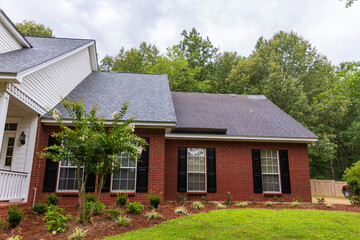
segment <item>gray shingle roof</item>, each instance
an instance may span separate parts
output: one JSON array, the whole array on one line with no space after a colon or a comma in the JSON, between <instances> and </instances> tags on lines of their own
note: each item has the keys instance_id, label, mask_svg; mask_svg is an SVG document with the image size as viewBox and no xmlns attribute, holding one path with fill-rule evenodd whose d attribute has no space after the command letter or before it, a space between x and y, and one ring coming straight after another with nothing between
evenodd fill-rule
<instances>
[{"instance_id":1,"label":"gray shingle roof","mask_svg":"<svg viewBox=\"0 0 360 240\"><path fill-rule=\"evenodd\" d=\"M33 37L25 37L30 44L31 44L32 48L24 48L17 50L0 54L0 73L19 73L48 61L76 49L95 40L81 39L53 38Z\"/></svg>"},{"instance_id":2,"label":"gray shingle roof","mask_svg":"<svg viewBox=\"0 0 360 240\"><path fill-rule=\"evenodd\" d=\"M130 105L125 118L127 118L131 115L137 116L136 121L155 122L176 122L176 118L168 82L167 76L160 74L145 74L129 73L107 72L93 72L80 83L75 89L71 91L67 97L78 100L82 97L84 98L85 107L88 111L94 103L100 106L99 114L104 116L108 120L112 120L111 114L115 111L119 111L124 101L128 99ZM64 119L69 118L69 115L60 103L55 108L60 110ZM44 118L50 118L50 114L46 114Z\"/></svg>"},{"instance_id":3,"label":"gray shingle roof","mask_svg":"<svg viewBox=\"0 0 360 240\"><path fill-rule=\"evenodd\" d=\"M316 138L318 137L291 117L262 95L255 96L251 95L204 94L202 93L191 93L173 92L172 96L177 119L176 128L204 128L227 129L226 135L248 136L261 137L280 137L303 138Z\"/></svg>"}]
</instances>

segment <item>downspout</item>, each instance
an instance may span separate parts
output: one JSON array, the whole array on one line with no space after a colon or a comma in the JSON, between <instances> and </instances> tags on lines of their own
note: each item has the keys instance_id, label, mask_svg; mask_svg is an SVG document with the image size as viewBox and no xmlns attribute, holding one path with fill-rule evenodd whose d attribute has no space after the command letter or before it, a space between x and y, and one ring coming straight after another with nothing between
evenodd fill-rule
<instances>
[{"instance_id":1,"label":"downspout","mask_svg":"<svg viewBox=\"0 0 360 240\"><path fill-rule=\"evenodd\" d=\"M34 187L33 189L34 191L34 195L33 199L32 208L34 208L35 200L36 198L37 188Z\"/></svg>"}]
</instances>

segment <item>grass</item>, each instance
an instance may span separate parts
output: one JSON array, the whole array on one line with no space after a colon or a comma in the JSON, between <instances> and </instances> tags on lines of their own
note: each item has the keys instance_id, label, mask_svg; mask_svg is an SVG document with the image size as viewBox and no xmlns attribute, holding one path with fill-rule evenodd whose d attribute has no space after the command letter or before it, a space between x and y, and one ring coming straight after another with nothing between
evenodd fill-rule
<instances>
[{"instance_id":1,"label":"grass","mask_svg":"<svg viewBox=\"0 0 360 240\"><path fill-rule=\"evenodd\" d=\"M138 230L119 235L106 238L106 240L129 239L358 239L360 232L360 214L348 212L316 210L296 209L283 209L279 210L267 209L225 209L191 215L168 221L153 227Z\"/></svg>"}]
</instances>

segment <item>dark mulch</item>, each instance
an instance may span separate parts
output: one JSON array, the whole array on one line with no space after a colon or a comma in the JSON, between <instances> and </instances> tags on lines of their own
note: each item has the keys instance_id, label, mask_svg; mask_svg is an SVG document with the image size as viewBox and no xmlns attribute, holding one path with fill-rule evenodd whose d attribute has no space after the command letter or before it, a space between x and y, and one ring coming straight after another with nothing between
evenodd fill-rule
<instances>
[{"instance_id":1,"label":"dark mulch","mask_svg":"<svg viewBox=\"0 0 360 240\"><path fill-rule=\"evenodd\" d=\"M167 203L159 206L158 212L165 217L158 220L147 220L143 214L137 215L127 214L132 220L129 226L118 227L115 222L111 220L108 214L104 213L94 217L93 222L85 226L83 226L76 222L77 207L71 206L61 206L65 209L65 213L69 213L74 217L68 224L68 228L66 233L52 234L46 227L43 219L45 215L37 215L32 213L31 209L25 209L23 219L20 225L13 229L9 229L6 224L0 231L0 239L5 239L9 237L13 234L22 236L24 240L55 239L65 239L74 231L75 227L80 227L83 229L88 230L86 239L102 239L103 237L120 234L142 228L147 228L168 220L185 215L181 214L175 214L174 210L177 205L176 203ZM336 204L329 208L324 205L314 204L303 204L293 208L296 209L313 209L337 211L360 212L360 207L356 206ZM216 204L212 203L204 203L205 208L201 210L195 210L191 208L191 203L187 203L186 207L190 214L210 211L216 209ZM287 204L277 204L270 207L265 206L263 203L249 205L247 208L258 208L277 209L292 208ZM144 213L151 211L150 206L145 206ZM239 208L234 205L225 205L229 208Z\"/></svg>"}]
</instances>

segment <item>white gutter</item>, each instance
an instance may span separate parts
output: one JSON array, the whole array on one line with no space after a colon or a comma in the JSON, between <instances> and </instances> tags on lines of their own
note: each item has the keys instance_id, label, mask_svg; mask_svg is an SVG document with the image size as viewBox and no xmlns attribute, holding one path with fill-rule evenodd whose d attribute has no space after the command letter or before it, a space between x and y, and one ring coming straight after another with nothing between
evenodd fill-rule
<instances>
[{"instance_id":1,"label":"white gutter","mask_svg":"<svg viewBox=\"0 0 360 240\"><path fill-rule=\"evenodd\" d=\"M309 143L318 141L318 139L316 138L302 138L280 137L271 137L245 136L229 135L207 134L194 134L170 133L166 133L165 135L165 139L177 139L181 140L185 139L190 140L197 140L230 141L240 141L263 142L284 142L305 143Z\"/></svg>"}]
</instances>

